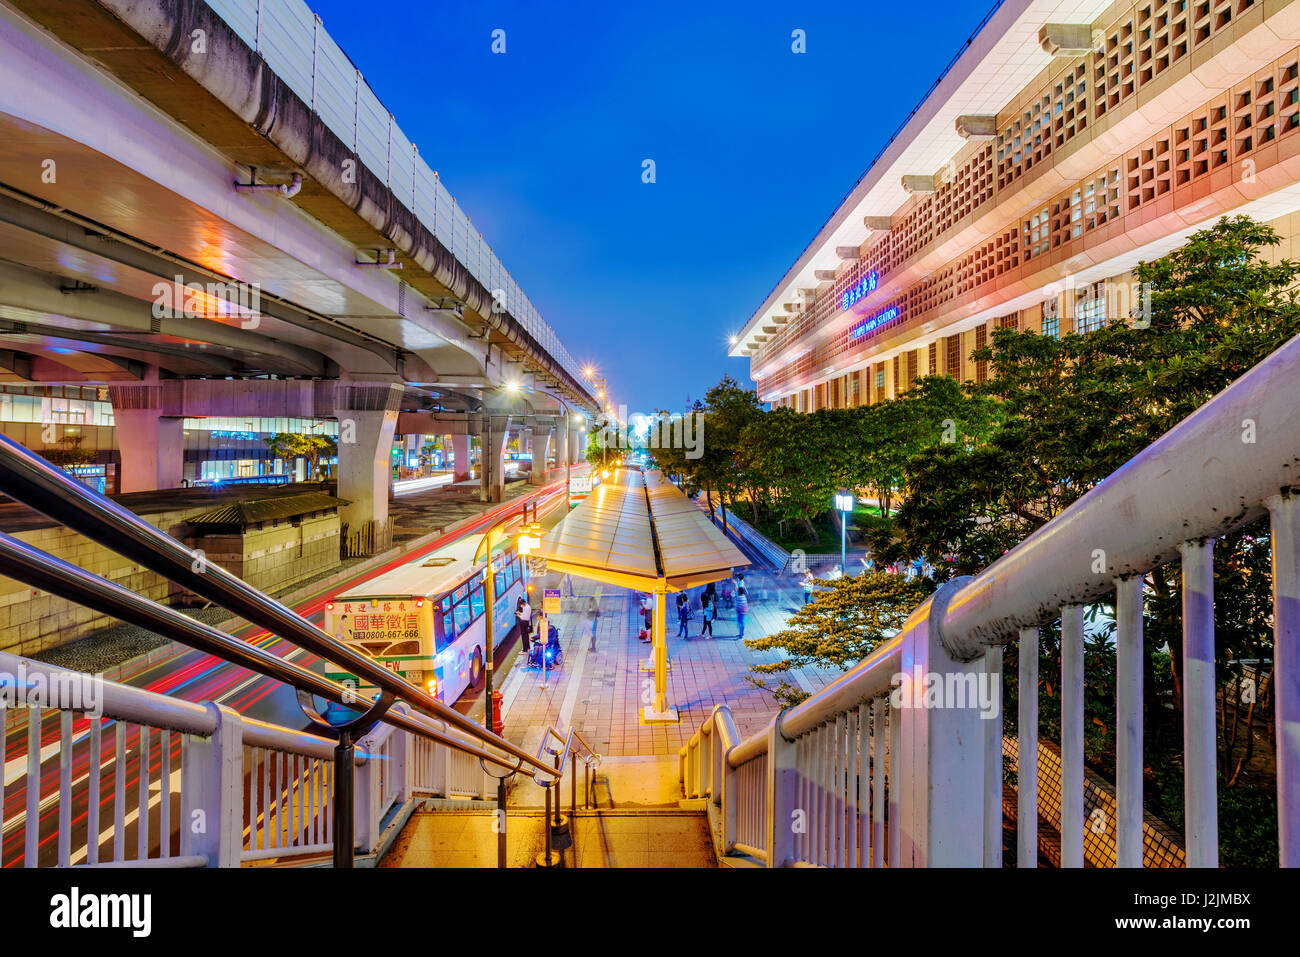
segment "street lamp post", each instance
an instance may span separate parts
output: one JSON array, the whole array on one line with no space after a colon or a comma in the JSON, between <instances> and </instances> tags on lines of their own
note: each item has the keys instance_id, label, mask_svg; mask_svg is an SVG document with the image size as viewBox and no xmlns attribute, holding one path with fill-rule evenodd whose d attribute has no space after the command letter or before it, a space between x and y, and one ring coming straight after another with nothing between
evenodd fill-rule
<instances>
[{"instance_id":1,"label":"street lamp post","mask_svg":"<svg viewBox=\"0 0 1300 957\"><path fill-rule=\"evenodd\" d=\"M846 490L841 490L835 494L835 506L841 514L841 576L847 576L846 559L846 533L848 518L854 507L854 495Z\"/></svg>"},{"instance_id":2,"label":"street lamp post","mask_svg":"<svg viewBox=\"0 0 1300 957\"><path fill-rule=\"evenodd\" d=\"M517 518L522 523L517 545L523 558L540 543L541 527L536 521L527 526L522 525L527 516L526 510L501 519L486 532L475 554L474 563L478 563L485 551L484 594L485 632L485 728L494 731L493 677L494 673L494 622L495 582L492 564L492 553L501 536L503 526Z\"/></svg>"},{"instance_id":3,"label":"street lamp post","mask_svg":"<svg viewBox=\"0 0 1300 957\"><path fill-rule=\"evenodd\" d=\"M572 447L571 439L572 417L572 412L567 403L559 395L534 388L527 387L511 382L508 387L511 392L525 391L548 396L560 404L564 412L565 424L564 430L566 485L565 491L566 510L567 510L570 492Z\"/></svg>"}]
</instances>

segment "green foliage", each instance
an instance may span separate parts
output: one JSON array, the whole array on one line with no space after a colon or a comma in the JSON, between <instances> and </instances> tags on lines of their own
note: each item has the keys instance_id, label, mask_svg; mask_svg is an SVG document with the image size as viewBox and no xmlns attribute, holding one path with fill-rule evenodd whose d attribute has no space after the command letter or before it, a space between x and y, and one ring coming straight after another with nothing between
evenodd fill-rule
<instances>
[{"instance_id":1,"label":"green foliage","mask_svg":"<svg viewBox=\"0 0 1300 957\"><path fill-rule=\"evenodd\" d=\"M263 439L273 457L287 462L299 457L306 458L310 464L313 478L317 475L319 461L322 456L335 454L337 450L337 442L332 436L297 433L276 433Z\"/></svg>"},{"instance_id":2,"label":"green foliage","mask_svg":"<svg viewBox=\"0 0 1300 957\"><path fill-rule=\"evenodd\" d=\"M54 447L43 450L41 454L52 464L60 468L67 470L85 466L94 463L96 456L96 451L83 447L84 435L66 434L58 439Z\"/></svg>"},{"instance_id":3,"label":"green foliage","mask_svg":"<svg viewBox=\"0 0 1300 957\"><path fill-rule=\"evenodd\" d=\"M814 600L794 613L783 630L764 637L747 639L744 644L756 650L782 650L787 656L778 662L752 665L747 680L756 686L769 691L783 704L795 704L807 694L783 677L791 670L809 665L848 670L900 630L908 617L924 600L933 587L929 580L882 572L869 572L861 575L818 581ZM777 680L775 686L770 680L774 675Z\"/></svg>"}]
</instances>

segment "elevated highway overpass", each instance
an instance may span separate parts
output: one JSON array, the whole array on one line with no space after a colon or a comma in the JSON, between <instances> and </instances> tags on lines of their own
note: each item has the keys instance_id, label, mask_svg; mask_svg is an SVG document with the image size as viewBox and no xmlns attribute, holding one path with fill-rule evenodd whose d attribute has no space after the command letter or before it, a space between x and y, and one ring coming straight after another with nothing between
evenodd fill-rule
<instances>
[{"instance_id":1,"label":"elevated highway overpass","mask_svg":"<svg viewBox=\"0 0 1300 957\"><path fill-rule=\"evenodd\" d=\"M123 492L180 485L180 434L184 417L231 415L339 420L339 492L353 524L386 520L388 452L400 415L439 426L466 448L470 434L483 441L483 497L498 498L506 437L525 426L553 449L557 467L579 452L565 409L590 417L601 410L577 364L318 20L304 4L20 0L0 3L0 269L0 383L103 385L114 409Z\"/></svg>"}]
</instances>

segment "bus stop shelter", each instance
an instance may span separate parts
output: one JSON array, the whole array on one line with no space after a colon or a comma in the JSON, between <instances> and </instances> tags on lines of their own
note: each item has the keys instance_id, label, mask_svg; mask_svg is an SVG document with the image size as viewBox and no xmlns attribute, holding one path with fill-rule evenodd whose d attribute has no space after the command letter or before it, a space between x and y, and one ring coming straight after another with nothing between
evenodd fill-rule
<instances>
[{"instance_id":1,"label":"bus stop shelter","mask_svg":"<svg viewBox=\"0 0 1300 957\"><path fill-rule=\"evenodd\" d=\"M679 717L667 697L666 595L729 577L733 569L750 565L748 560L699 508L659 472L620 468L546 535L535 554L546 560L547 569L655 595L652 655L642 668L655 671L655 702L642 708L642 721L674 723Z\"/></svg>"}]
</instances>

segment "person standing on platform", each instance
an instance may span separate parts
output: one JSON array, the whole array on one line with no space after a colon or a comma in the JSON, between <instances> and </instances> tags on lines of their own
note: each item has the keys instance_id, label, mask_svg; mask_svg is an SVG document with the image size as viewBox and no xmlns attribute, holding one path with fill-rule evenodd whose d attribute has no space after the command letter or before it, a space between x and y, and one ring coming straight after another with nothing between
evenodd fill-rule
<instances>
[{"instance_id":1,"label":"person standing on platform","mask_svg":"<svg viewBox=\"0 0 1300 957\"><path fill-rule=\"evenodd\" d=\"M717 615L716 592L711 587L705 591L702 600L702 625L701 638L713 639L713 623Z\"/></svg>"},{"instance_id":2,"label":"person standing on platform","mask_svg":"<svg viewBox=\"0 0 1300 957\"><path fill-rule=\"evenodd\" d=\"M745 636L745 619L748 609L748 600L747 591L742 579L738 587L735 600L738 628L738 636L742 641Z\"/></svg>"},{"instance_id":3,"label":"person standing on platform","mask_svg":"<svg viewBox=\"0 0 1300 957\"><path fill-rule=\"evenodd\" d=\"M530 649L530 638L532 609L526 598L522 596L518 599L515 615L517 630L521 638L523 651L526 659Z\"/></svg>"},{"instance_id":4,"label":"person standing on platform","mask_svg":"<svg viewBox=\"0 0 1300 957\"><path fill-rule=\"evenodd\" d=\"M652 642L653 616L653 609L652 596L647 594L641 598L641 610L644 626L639 637L641 641L648 642Z\"/></svg>"},{"instance_id":5,"label":"person standing on platform","mask_svg":"<svg viewBox=\"0 0 1300 957\"><path fill-rule=\"evenodd\" d=\"M676 599L676 604L679 621L679 627L678 638L689 638L689 633L690 601L684 592L679 592Z\"/></svg>"}]
</instances>

